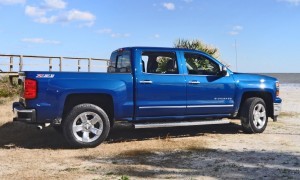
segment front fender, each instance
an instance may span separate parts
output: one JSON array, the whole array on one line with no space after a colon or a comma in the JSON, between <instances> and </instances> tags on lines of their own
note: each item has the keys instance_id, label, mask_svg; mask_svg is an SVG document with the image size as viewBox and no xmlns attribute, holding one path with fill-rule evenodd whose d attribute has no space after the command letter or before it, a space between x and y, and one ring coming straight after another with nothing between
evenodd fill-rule
<instances>
[{"instance_id":1,"label":"front fender","mask_svg":"<svg viewBox=\"0 0 300 180\"><path fill-rule=\"evenodd\" d=\"M235 103L236 101L235 108L235 114L237 114L241 106L244 94L248 94L249 93L254 95L255 96L262 96L262 95L267 93L271 95L273 102L275 102L276 96L276 86L274 81L266 81L260 80L262 81L238 81L237 84L237 91L236 98Z\"/></svg>"}]
</instances>

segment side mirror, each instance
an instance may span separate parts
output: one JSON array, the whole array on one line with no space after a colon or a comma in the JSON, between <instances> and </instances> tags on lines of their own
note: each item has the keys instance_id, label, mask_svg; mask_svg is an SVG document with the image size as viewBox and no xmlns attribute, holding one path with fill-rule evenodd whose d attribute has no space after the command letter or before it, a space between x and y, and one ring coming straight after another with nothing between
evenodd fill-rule
<instances>
[{"instance_id":1,"label":"side mirror","mask_svg":"<svg viewBox=\"0 0 300 180\"><path fill-rule=\"evenodd\" d=\"M223 66L222 65L222 69L220 75L222 76L226 76L228 72L227 71L227 67Z\"/></svg>"}]
</instances>

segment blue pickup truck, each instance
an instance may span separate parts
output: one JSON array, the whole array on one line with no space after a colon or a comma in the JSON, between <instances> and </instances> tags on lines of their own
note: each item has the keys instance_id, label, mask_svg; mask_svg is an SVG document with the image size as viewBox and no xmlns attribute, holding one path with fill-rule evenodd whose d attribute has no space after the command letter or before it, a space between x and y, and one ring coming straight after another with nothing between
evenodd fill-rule
<instances>
[{"instance_id":1,"label":"blue pickup truck","mask_svg":"<svg viewBox=\"0 0 300 180\"><path fill-rule=\"evenodd\" d=\"M20 82L24 86L19 102L13 103L14 120L40 125L50 125L61 131L66 139L72 146L81 147L95 147L105 140L115 121L126 121L132 123L135 128L150 128L215 124L227 123L229 119L240 119L243 130L247 133L261 133L265 130L269 116L275 121L280 113L282 101L279 97L279 82L274 78L260 75L239 73L235 73L226 68L223 64L204 52L186 49L145 47L130 47L118 49L112 53L106 73L45 72L38 72L32 71L20 72Z\"/></svg>"}]
</instances>

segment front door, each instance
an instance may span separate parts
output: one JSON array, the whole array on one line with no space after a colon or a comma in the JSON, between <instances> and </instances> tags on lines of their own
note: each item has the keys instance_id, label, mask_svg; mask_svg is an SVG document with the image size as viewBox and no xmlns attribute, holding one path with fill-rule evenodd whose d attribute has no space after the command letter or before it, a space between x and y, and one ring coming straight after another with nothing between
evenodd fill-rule
<instances>
[{"instance_id":1,"label":"front door","mask_svg":"<svg viewBox=\"0 0 300 180\"><path fill-rule=\"evenodd\" d=\"M210 57L204 54L190 53L184 53L184 58L186 59L187 71L186 79L187 83L187 110L186 115L197 115L220 114L230 114L234 108L235 84L233 78L229 73L226 75L221 75L221 65L214 60Z\"/></svg>"}]
</instances>

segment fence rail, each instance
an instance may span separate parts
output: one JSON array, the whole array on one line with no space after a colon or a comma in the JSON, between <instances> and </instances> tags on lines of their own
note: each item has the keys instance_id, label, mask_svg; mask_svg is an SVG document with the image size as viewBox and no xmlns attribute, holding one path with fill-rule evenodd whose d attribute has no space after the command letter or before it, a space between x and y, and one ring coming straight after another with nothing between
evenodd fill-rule
<instances>
[{"instance_id":1,"label":"fence rail","mask_svg":"<svg viewBox=\"0 0 300 180\"><path fill-rule=\"evenodd\" d=\"M53 60L55 60L55 59L59 61L58 65L59 71L63 71L63 67L68 65L66 64L64 65L65 60L77 60L77 70L79 73L82 68L82 66L81 62L83 61L87 61L87 71L90 72L91 70L91 63L95 61L101 62L105 62L107 66L100 66L106 68L108 65L109 60L105 59L90 58L74 57L68 57L48 56L42 56L22 55L4 54L0 54L0 58L7 58L9 59L9 63L1 63L1 60L0 63L0 72L9 73L15 73L14 69L15 63L14 63L17 59L18 64L17 64L19 72L24 70L23 69L24 65L32 66L36 66L47 65L49 71L53 71L54 63L53 65ZM40 59L47 60L48 60L48 64L24 64L24 60L29 58L36 60ZM8 67L7 70L2 70L2 67Z\"/></svg>"}]
</instances>

